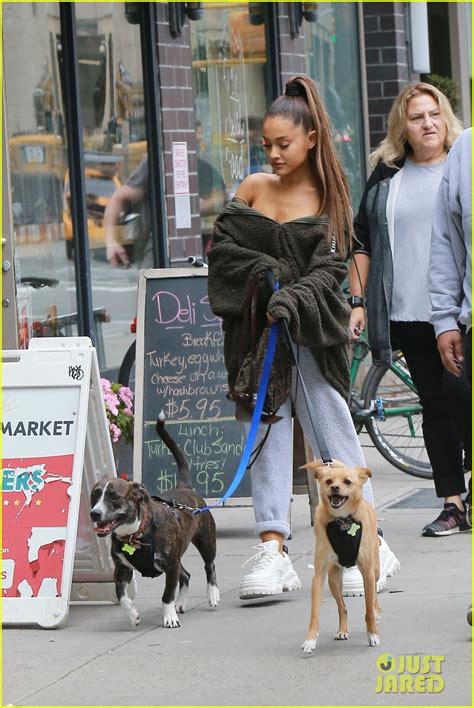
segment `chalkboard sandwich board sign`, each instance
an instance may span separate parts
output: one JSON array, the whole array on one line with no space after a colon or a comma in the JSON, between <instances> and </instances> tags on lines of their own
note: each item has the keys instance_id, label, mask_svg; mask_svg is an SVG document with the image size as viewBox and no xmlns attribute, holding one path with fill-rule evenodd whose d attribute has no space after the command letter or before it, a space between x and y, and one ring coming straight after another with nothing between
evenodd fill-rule
<instances>
[{"instance_id":1,"label":"chalkboard sandwich board sign","mask_svg":"<svg viewBox=\"0 0 474 708\"><path fill-rule=\"evenodd\" d=\"M235 405L226 399L228 389L223 350L223 336L221 320L212 311L208 302L206 273L195 269L152 269L139 271L134 454L134 480L143 482L151 495L169 491L176 483L176 466L173 458L154 428L160 411L164 412L168 429L183 451L188 461L195 490L208 500L220 498L234 477L245 443L245 430L243 425L235 420ZM246 476L235 494L240 497L251 497L249 476Z\"/></svg>"}]
</instances>

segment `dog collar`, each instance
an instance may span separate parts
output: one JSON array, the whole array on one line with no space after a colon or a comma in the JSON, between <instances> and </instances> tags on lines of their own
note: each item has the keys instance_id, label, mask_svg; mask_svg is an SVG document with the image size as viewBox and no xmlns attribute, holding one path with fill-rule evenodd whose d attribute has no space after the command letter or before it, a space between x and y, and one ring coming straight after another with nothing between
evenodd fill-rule
<instances>
[{"instance_id":1,"label":"dog collar","mask_svg":"<svg viewBox=\"0 0 474 708\"><path fill-rule=\"evenodd\" d=\"M138 530L134 533L128 536L123 537L117 536L118 540L123 543L122 550L132 556L138 548L136 547L143 544L137 543L138 539L142 536L145 528L150 518L150 516L146 507L143 507L144 513Z\"/></svg>"},{"instance_id":2,"label":"dog collar","mask_svg":"<svg viewBox=\"0 0 474 708\"><path fill-rule=\"evenodd\" d=\"M356 521L351 515L347 517L337 517L327 525L326 532L330 543L334 551L337 555L339 564L344 567L351 567L355 565L358 556L361 539L362 525L360 521Z\"/></svg>"}]
</instances>

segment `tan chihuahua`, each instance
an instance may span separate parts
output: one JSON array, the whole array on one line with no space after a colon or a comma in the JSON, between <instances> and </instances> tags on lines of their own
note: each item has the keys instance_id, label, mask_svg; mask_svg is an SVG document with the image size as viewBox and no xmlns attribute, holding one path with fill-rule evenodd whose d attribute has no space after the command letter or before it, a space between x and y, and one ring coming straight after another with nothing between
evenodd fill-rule
<instances>
[{"instance_id":1,"label":"tan chihuahua","mask_svg":"<svg viewBox=\"0 0 474 708\"><path fill-rule=\"evenodd\" d=\"M310 624L302 648L308 654L315 649L319 632L319 618L324 582L327 573L330 590L336 601L339 615L339 628L335 640L344 640L348 638L347 610L342 595L342 569L357 564L363 578L366 609L365 619L369 646L378 646L380 642L377 626L380 614L376 590L376 585L380 572L379 547L375 509L362 496L362 486L372 474L368 468L349 468L337 460L333 460L332 466L325 465L320 459L303 466L312 471L319 483L319 503L315 512L314 524L316 540L315 561L315 572L312 585Z\"/></svg>"}]
</instances>

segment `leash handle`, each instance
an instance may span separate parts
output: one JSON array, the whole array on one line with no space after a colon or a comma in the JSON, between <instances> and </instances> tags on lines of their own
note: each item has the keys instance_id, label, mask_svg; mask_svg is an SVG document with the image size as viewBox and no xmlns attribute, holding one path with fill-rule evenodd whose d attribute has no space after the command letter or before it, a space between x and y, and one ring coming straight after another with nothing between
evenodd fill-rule
<instances>
[{"instance_id":1,"label":"leash handle","mask_svg":"<svg viewBox=\"0 0 474 708\"><path fill-rule=\"evenodd\" d=\"M283 333L291 354L294 363L296 367L297 373L302 389L312 428L319 450L322 459L324 464L331 464L333 461L325 440L324 436L320 427L316 420L315 412L311 403L309 394L300 369L289 329L288 322L285 318L280 319ZM270 269L265 272L265 279L270 288L274 291L279 290L279 285L275 280L274 272Z\"/></svg>"}]
</instances>

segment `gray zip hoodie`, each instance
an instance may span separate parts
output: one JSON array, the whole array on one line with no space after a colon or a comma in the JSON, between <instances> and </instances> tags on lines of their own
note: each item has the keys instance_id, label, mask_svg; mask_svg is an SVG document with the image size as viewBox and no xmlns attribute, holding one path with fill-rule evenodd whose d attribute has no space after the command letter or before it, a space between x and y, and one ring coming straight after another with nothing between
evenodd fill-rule
<instances>
[{"instance_id":1,"label":"gray zip hoodie","mask_svg":"<svg viewBox=\"0 0 474 708\"><path fill-rule=\"evenodd\" d=\"M429 284L431 307L430 320L435 329L436 337L446 331L459 329L458 323L465 325L469 331L472 324L472 127L463 132L453 145L450 151L433 212Z\"/></svg>"}]
</instances>

